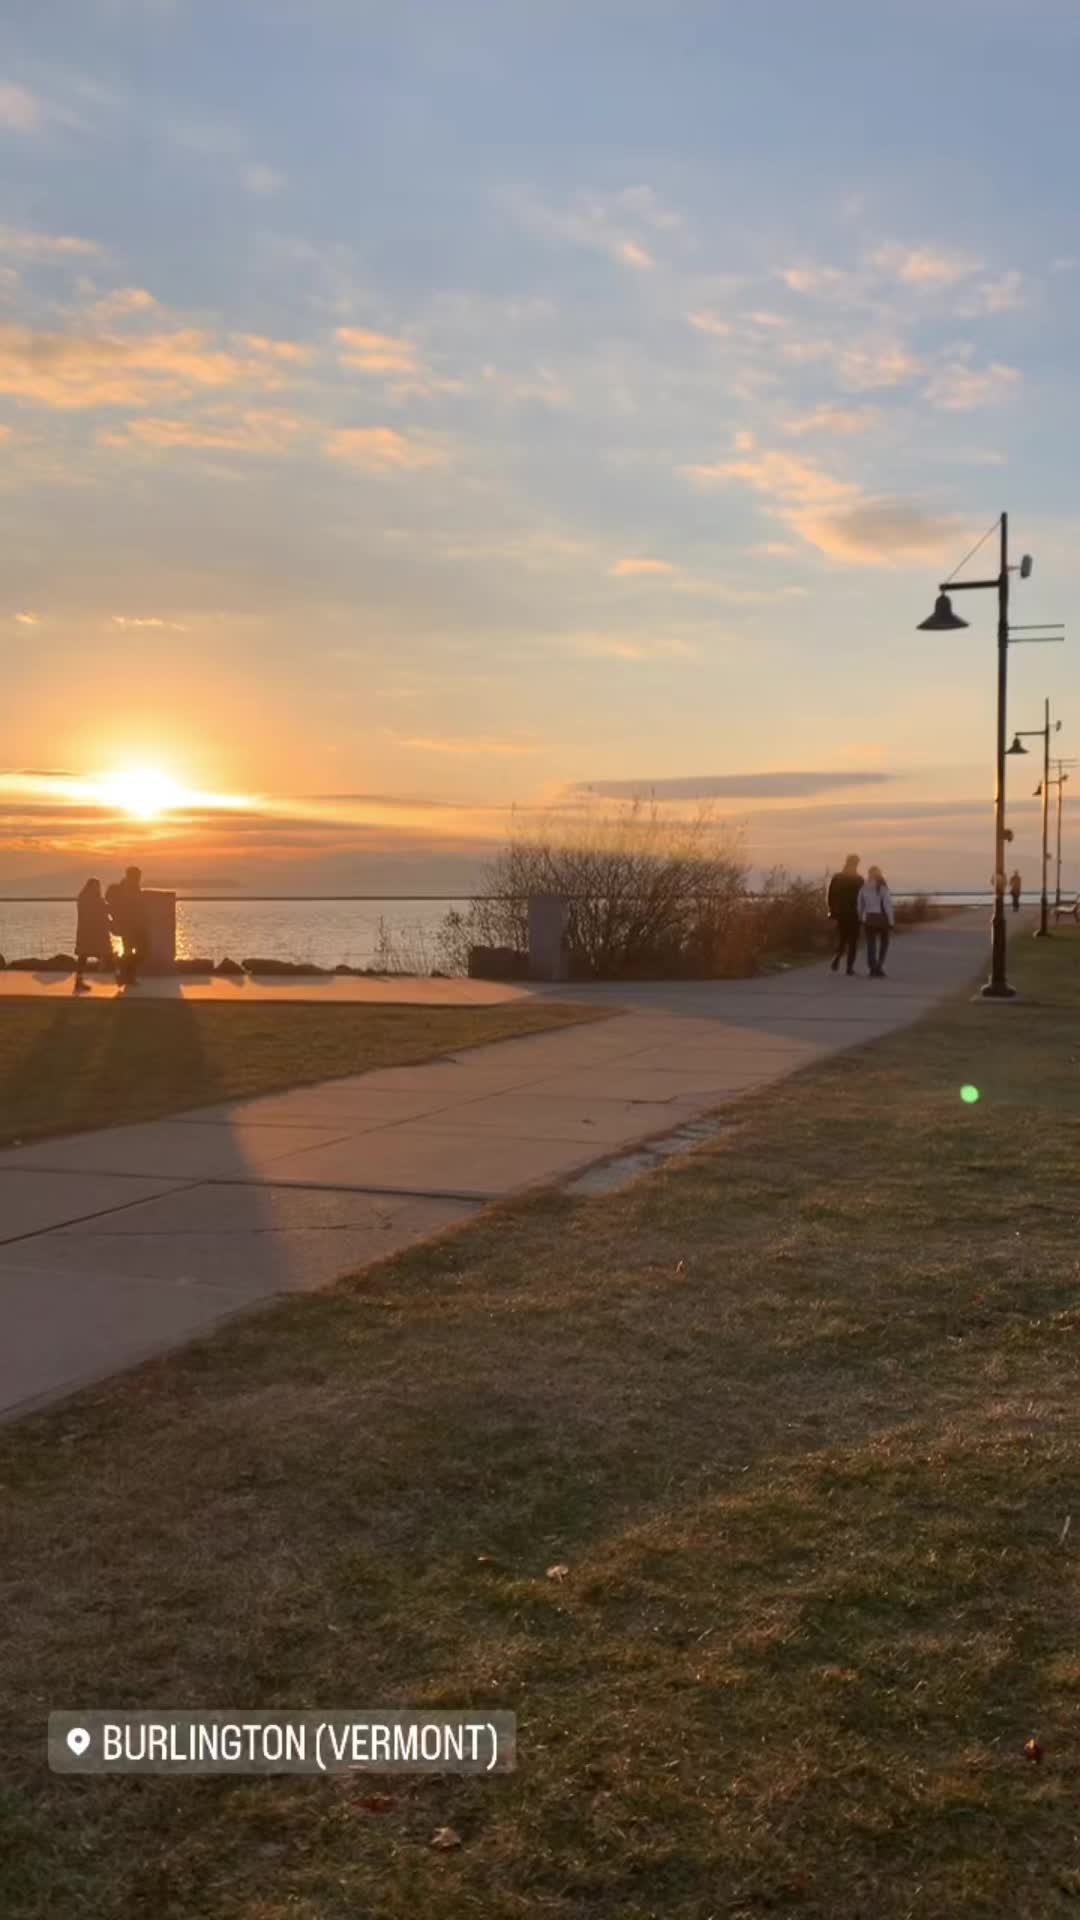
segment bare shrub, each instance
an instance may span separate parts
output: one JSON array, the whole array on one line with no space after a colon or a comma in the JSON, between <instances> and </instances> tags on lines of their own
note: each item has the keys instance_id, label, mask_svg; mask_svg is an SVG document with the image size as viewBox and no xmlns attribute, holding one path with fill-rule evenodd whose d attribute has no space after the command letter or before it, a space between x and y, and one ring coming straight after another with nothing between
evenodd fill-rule
<instances>
[{"instance_id":1,"label":"bare shrub","mask_svg":"<svg viewBox=\"0 0 1080 1920\"><path fill-rule=\"evenodd\" d=\"M747 890L748 870L740 838L705 807L689 822L671 822L653 805L636 800L611 816L590 811L573 825L549 818L530 832L518 829L486 868L479 895L466 912L456 910L445 917L439 935L439 962L449 972L466 973L469 949L475 946L527 948L527 901L530 894L553 893L569 900L568 936L572 977L601 979L745 977L774 957L798 956L828 948L822 884L793 878L779 868L767 875L761 893L752 899Z\"/></svg>"}]
</instances>

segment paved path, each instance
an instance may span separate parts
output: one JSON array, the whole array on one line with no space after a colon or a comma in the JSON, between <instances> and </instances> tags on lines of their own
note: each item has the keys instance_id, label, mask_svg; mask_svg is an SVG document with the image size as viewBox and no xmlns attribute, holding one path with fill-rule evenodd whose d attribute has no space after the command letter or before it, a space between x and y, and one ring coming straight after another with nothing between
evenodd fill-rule
<instances>
[{"instance_id":1,"label":"paved path","mask_svg":"<svg viewBox=\"0 0 1080 1920\"><path fill-rule=\"evenodd\" d=\"M21 1411L183 1341L279 1293L316 1288L473 1214L490 1201L531 1185L558 1180L637 1141L672 1130L828 1054L903 1026L980 973L987 944L986 914L972 911L906 935L893 947L889 980L847 979L819 965L756 981L545 990L619 1009L610 1021L493 1044L428 1063L378 1071L155 1122L70 1136L0 1153L0 1414Z\"/></svg>"}]
</instances>

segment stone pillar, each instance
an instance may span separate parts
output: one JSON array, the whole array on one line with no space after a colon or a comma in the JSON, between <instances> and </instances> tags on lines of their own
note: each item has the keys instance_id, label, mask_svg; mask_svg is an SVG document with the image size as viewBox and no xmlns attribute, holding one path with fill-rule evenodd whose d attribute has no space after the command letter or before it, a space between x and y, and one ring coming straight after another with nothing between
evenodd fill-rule
<instances>
[{"instance_id":1,"label":"stone pillar","mask_svg":"<svg viewBox=\"0 0 1080 1920\"><path fill-rule=\"evenodd\" d=\"M176 893L171 891L144 889L142 893L148 937L145 971L159 973L172 971L176 957Z\"/></svg>"},{"instance_id":2,"label":"stone pillar","mask_svg":"<svg viewBox=\"0 0 1080 1920\"><path fill-rule=\"evenodd\" d=\"M568 977L568 959L566 939L570 905L564 897L550 894L528 896L528 913L529 977L534 980L561 981Z\"/></svg>"}]
</instances>

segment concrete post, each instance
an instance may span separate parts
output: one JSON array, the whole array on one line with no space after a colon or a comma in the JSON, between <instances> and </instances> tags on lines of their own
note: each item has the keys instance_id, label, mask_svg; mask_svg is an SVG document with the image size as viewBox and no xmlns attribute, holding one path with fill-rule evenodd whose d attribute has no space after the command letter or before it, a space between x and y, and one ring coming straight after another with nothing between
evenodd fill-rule
<instances>
[{"instance_id":1,"label":"concrete post","mask_svg":"<svg viewBox=\"0 0 1080 1920\"><path fill-rule=\"evenodd\" d=\"M151 973L172 971L176 957L176 893L171 891L142 889L147 932L146 970Z\"/></svg>"},{"instance_id":2,"label":"concrete post","mask_svg":"<svg viewBox=\"0 0 1080 1920\"><path fill-rule=\"evenodd\" d=\"M533 980L562 981L568 977L568 957L566 941L570 905L562 895L545 894L528 896L528 930L529 976Z\"/></svg>"}]
</instances>

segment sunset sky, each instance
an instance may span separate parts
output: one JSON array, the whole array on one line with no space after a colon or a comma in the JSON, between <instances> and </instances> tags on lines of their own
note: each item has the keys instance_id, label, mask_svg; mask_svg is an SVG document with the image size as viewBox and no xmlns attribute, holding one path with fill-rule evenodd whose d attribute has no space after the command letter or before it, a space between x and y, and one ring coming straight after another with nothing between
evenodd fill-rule
<instances>
[{"instance_id":1,"label":"sunset sky","mask_svg":"<svg viewBox=\"0 0 1080 1920\"><path fill-rule=\"evenodd\" d=\"M752 859L816 874L850 847L884 862L895 885L985 885L992 861L993 597L967 596L968 634L916 634L937 587L1005 506L1036 572L1016 593L1016 620L1071 620L1080 570L1080 237L1076 209L1080 16L1072 0L760 0L47 0L8 0L0 26L0 465L3 469L5 698L0 703L0 887L34 887L135 849L155 883L460 887L505 829L509 809L564 812L650 786L677 808L704 796L745 831ZM1014 653L1010 724L1039 726L1046 692L1065 721L1059 751L1080 754L1080 682L1074 644ZM103 778L132 767L160 770L183 791L176 813L133 820ZM1015 778L1017 855L1037 885L1035 758Z\"/></svg>"}]
</instances>

